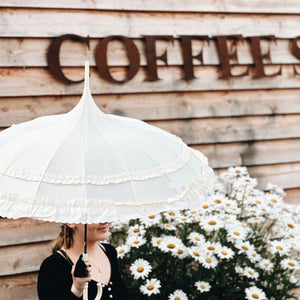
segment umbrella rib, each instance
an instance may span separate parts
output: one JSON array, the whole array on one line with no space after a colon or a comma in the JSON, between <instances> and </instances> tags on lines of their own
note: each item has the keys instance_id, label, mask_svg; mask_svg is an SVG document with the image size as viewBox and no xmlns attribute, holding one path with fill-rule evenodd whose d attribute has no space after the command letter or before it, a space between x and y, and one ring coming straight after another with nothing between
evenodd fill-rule
<instances>
[{"instance_id":1,"label":"umbrella rib","mask_svg":"<svg viewBox=\"0 0 300 300\"><path fill-rule=\"evenodd\" d=\"M112 147L113 151L114 151L124 167L127 173L129 174L127 167L123 161L123 160L119 154L116 150L114 146L107 138L104 134L102 130L97 123L94 115L92 114L94 120L97 128L100 131L102 135L108 143ZM135 202L139 202L137 200L137 196L134 188L132 180L130 180L130 184L132 188L133 193L135 198ZM103 118L102 120L107 124Z\"/></svg>"}]
</instances>

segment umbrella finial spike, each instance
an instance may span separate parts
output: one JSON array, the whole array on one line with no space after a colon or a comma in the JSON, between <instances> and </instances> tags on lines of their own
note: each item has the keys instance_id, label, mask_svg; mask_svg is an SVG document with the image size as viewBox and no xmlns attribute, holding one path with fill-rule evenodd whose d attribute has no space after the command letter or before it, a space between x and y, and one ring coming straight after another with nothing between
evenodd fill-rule
<instances>
[{"instance_id":1,"label":"umbrella finial spike","mask_svg":"<svg viewBox=\"0 0 300 300\"><path fill-rule=\"evenodd\" d=\"M89 61L85 61L85 71L84 84L84 88L85 92L90 92L89 79Z\"/></svg>"}]
</instances>

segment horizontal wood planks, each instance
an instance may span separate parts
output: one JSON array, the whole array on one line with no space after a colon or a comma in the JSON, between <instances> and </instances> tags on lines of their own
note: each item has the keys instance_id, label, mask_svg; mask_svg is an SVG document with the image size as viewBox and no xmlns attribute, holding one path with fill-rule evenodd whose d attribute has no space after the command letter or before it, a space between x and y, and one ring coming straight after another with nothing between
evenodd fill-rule
<instances>
[{"instance_id":1,"label":"horizontal wood planks","mask_svg":"<svg viewBox=\"0 0 300 300\"><path fill-rule=\"evenodd\" d=\"M228 80L221 79L221 72L219 68L215 66L195 66L194 71L196 79L189 81L182 80L183 76L182 68L176 67L158 67L158 75L161 80L153 82L149 82L145 81L146 75L146 69L140 68L135 77L124 85L118 85L103 80L95 69L91 68L91 79L90 81L92 94L110 94L114 93L118 94L131 93L167 92L223 90L262 89L289 88L298 88L300 84L300 78L294 75L294 66L285 64L282 68L282 75L274 77L270 77L258 79L252 79L253 74L237 78L232 78ZM55 80L47 68L0 68L0 88L3 97L28 96L53 95L77 95L82 93L83 84L79 83L70 85L65 85ZM62 68L67 77L73 80L78 80L82 79L83 73L83 68L76 67ZM120 67L112 67L111 72L114 78L120 80L124 80L124 68ZM272 66L266 67L268 74L279 71L279 66ZM237 66L235 69L236 75L245 71L245 66Z\"/></svg>"},{"instance_id":2,"label":"horizontal wood planks","mask_svg":"<svg viewBox=\"0 0 300 300\"><path fill-rule=\"evenodd\" d=\"M124 35L130 37L139 37L144 34L153 35L161 35L163 30L163 34L170 35L223 35L242 34L246 36L268 35L274 33L277 37L284 38L289 38L298 36L298 30L300 23L300 18L296 15L275 15L257 14L207 13L163 12L143 12L101 11L74 10L62 9L28 9L2 8L2 17L0 25L0 36L5 37L52 37L68 33L72 33L84 36L88 35L93 38L102 37L112 35Z\"/></svg>"},{"instance_id":3,"label":"horizontal wood planks","mask_svg":"<svg viewBox=\"0 0 300 300\"><path fill-rule=\"evenodd\" d=\"M0 67L47 67L46 54L52 39L46 38L0 38ZM82 61L89 60L91 66L95 66L94 51L96 47L101 39L90 39L90 50L84 45L80 43L67 40L62 45L60 52L60 62L62 66L82 66ZM260 43L264 53L270 49L270 59L273 64L300 64L299 58L292 54L290 49L293 38L293 36L287 39L277 39L276 42L268 42L262 39ZM220 63L218 56L216 41L210 39L208 43L195 40L192 41L192 47L193 55L203 50L203 65L219 65ZM174 43L157 40L156 45L157 53L159 54L166 50L168 58L168 65L173 66L183 65L181 44L179 39L175 38ZM109 66L127 66L129 62L124 45L119 41L113 40L108 45L107 53ZM253 58L251 54L250 43L246 39L237 44L238 63L243 65L253 64ZM144 46L144 42L140 39L131 39L136 46L139 52L141 66L146 66L146 61ZM158 60L157 65L164 65L164 62ZM195 60L193 64L199 65L201 61ZM228 41L228 48L230 52L231 45ZM233 65L237 63L233 61Z\"/></svg>"},{"instance_id":4,"label":"horizontal wood planks","mask_svg":"<svg viewBox=\"0 0 300 300\"><path fill-rule=\"evenodd\" d=\"M251 176L257 178L260 189L265 189L268 182L278 185L286 190L285 202L300 204L300 76L295 74L295 65L300 74L300 61L291 51L291 41L299 35L300 21L300 7L297 0L250 1L234 0L188 0L184 1L104 0L99 1L81 0L29 0L25 1L3 0L0 4L0 130L12 125L46 115L66 113L74 107L81 97L83 84L65 85L55 80L47 67L47 51L53 38L63 34L71 33L90 38L90 49L80 43L65 41L61 47L60 60L65 76L75 80L83 78L83 65L85 60L89 60L91 67L91 90L96 103L104 112L140 119L178 135L191 146L206 155L216 174L234 165L246 166ZM0 299L14 299L37 300L36 286L38 269L42 260L51 253L52 240L57 236L59 224L49 223L27 219L16 220L0 219ZM203 49L203 65L194 59L196 80L183 81L183 62L179 35L206 35L211 36L240 34L245 38L250 36L273 35L277 38L276 42L261 41L262 55L270 49L270 59L264 59L266 73L270 75L282 68L282 75L254 79L255 71L249 41L245 39L237 44L237 61L230 60L232 73L236 75L250 68L250 74L239 78L221 79L222 73L215 40L210 39L209 43L193 40L192 47L194 56ZM139 51L141 65L135 77L124 85L108 83L101 78L96 68L94 52L99 40L110 35L123 35L132 39ZM145 81L147 71L143 35L172 35L175 39L174 43L160 41L156 43L157 56L167 50L168 66L158 60L158 74L161 80L154 82ZM123 44L113 40L108 47L108 62L112 76L119 80L123 79L129 61ZM232 52L232 45L228 41L228 51Z\"/></svg>"},{"instance_id":5,"label":"horizontal wood planks","mask_svg":"<svg viewBox=\"0 0 300 300\"><path fill-rule=\"evenodd\" d=\"M290 13L295 14L300 12L299 6L297 0L277 0L260 2L260 0L253 0L249 3L242 0L226 0L226 2L222 0L187 0L183 1L169 0L151 2L140 0L105 0L97 1L75 0L71 2L68 0L52 0L48 1L36 0L28 0L21 2L18 0L3 0L0 5L0 7L11 7L56 8L83 9L101 10L144 11L191 12L227 12L231 13L235 12L242 13L272 13L285 14Z\"/></svg>"}]
</instances>

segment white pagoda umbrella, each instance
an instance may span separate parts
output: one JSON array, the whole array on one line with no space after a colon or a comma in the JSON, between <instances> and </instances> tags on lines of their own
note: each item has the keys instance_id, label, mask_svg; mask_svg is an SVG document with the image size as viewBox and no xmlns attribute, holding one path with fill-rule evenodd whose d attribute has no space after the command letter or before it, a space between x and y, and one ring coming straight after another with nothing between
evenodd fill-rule
<instances>
[{"instance_id":1,"label":"white pagoda umbrella","mask_svg":"<svg viewBox=\"0 0 300 300\"><path fill-rule=\"evenodd\" d=\"M122 221L157 213L170 209L182 209L199 207L199 203L206 197L212 186L214 179L213 171L208 165L206 157L199 152L189 147L179 138L163 130L136 119L102 113L93 100L89 88L89 67L86 61L84 91L81 99L76 107L68 113L42 117L10 127L0 133L0 216L11 218L29 217L47 221L75 223L93 223L111 221Z\"/></svg>"}]
</instances>

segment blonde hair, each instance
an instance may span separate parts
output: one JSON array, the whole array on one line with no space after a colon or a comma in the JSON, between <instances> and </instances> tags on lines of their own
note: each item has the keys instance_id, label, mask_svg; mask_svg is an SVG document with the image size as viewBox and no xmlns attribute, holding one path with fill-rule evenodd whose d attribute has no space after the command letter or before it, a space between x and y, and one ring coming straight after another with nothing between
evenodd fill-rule
<instances>
[{"instance_id":1,"label":"blonde hair","mask_svg":"<svg viewBox=\"0 0 300 300\"><path fill-rule=\"evenodd\" d=\"M66 248L67 249L71 248L73 244L73 234L74 230L66 224L62 224L60 227L60 231L55 241L55 243L52 249L53 254L54 253L59 249L62 247Z\"/></svg>"}]
</instances>

